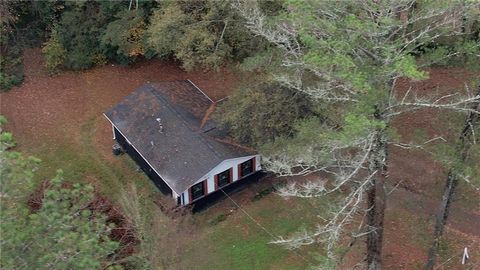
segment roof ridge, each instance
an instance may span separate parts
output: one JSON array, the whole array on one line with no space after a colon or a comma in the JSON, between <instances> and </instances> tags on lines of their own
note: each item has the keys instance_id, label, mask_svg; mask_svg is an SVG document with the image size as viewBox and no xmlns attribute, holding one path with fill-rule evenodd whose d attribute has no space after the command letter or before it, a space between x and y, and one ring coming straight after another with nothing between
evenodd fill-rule
<instances>
[{"instance_id":1,"label":"roof ridge","mask_svg":"<svg viewBox=\"0 0 480 270\"><path fill-rule=\"evenodd\" d=\"M190 124L188 124L188 122L172 105L169 101L164 98L161 94L156 91L155 87L149 85L150 87L149 91L158 99L161 99L165 105L166 106L173 112L175 113L175 115L181 119L183 125L189 130L193 133L195 133L202 142L214 153L217 158L221 159L222 157L214 148L202 135L192 128Z\"/></svg>"},{"instance_id":2,"label":"roof ridge","mask_svg":"<svg viewBox=\"0 0 480 270\"><path fill-rule=\"evenodd\" d=\"M233 146L238 147L238 148L250 151L256 152L255 150L251 148L237 143L231 140L227 139L223 139L211 136L210 137L217 141Z\"/></svg>"},{"instance_id":3,"label":"roof ridge","mask_svg":"<svg viewBox=\"0 0 480 270\"><path fill-rule=\"evenodd\" d=\"M193 132L195 131L190 127L192 125L188 124L188 122L172 105L169 101L162 96L162 94L157 92L155 87L152 86L149 90L157 99L161 99L165 105L166 106L173 112L174 112L176 116L180 118L182 120L182 124L187 127L187 128Z\"/></svg>"}]
</instances>

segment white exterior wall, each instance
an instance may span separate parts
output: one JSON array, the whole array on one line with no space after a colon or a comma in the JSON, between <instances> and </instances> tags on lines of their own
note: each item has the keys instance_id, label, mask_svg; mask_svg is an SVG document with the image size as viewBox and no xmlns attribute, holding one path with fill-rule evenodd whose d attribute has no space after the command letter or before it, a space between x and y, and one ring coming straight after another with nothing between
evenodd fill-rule
<instances>
[{"instance_id":1,"label":"white exterior wall","mask_svg":"<svg viewBox=\"0 0 480 270\"><path fill-rule=\"evenodd\" d=\"M204 176L195 182L192 186L207 179L207 190L206 195L215 191L215 183L214 176L228 169L233 168L232 179L232 183L239 180L238 175L238 165L242 163L255 157L255 167L256 167L254 172L261 170L260 155L251 155L253 156L240 157L242 158L229 159L224 161L218 165ZM188 189L182 193L184 201L183 199L182 204L186 205L190 203L189 198L189 191Z\"/></svg>"}]
</instances>

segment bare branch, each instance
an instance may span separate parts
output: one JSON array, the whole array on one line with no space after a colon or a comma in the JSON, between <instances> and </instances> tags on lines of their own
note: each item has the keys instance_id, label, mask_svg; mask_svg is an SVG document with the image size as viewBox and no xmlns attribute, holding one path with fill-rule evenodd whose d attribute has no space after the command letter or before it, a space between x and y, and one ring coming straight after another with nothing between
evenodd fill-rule
<instances>
[{"instance_id":1,"label":"bare branch","mask_svg":"<svg viewBox=\"0 0 480 270\"><path fill-rule=\"evenodd\" d=\"M471 113L480 114L480 111L471 107L472 104L474 104L480 100L480 95L463 97L459 97L458 93L451 94L445 95L435 99L421 98L415 97L413 101L405 101L409 92L408 90L406 94L403 98L399 103L390 106L385 109L385 117L391 117L396 116L404 113L426 108L437 109L446 110L444 109L451 110L466 113ZM452 97L458 97L454 100L452 100Z\"/></svg>"},{"instance_id":2,"label":"bare branch","mask_svg":"<svg viewBox=\"0 0 480 270\"><path fill-rule=\"evenodd\" d=\"M326 243L328 252L330 257L334 257L333 249L345 225L346 225L350 222L354 215L359 209L365 192L371 184L371 179L377 174L376 170L363 180L363 182L358 187L354 188L350 194L346 197L340 209L334 212L333 216L325 225L317 227L316 231L308 234L305 230L302 235L290 238L286 238L280 237L280 239L271 242L271 243L283 245L290 249L298 248L298 247L311 244L317 241L321 241Z\"/></svg>"},{"instance_id":3,"label":"bare branch","mask_svg":"<svg viewBox=\"0 0 480 270\"><path fill-rule=\"evenodd\" d=\"M439 136L434 138L433 138L424 142L421 144L402 143L399 143L389 142L389 144L395 146L399 147L403 149L418 149L427 150L423 147L428 144L438 140L440 140L444 142L448 142L443 137Z\"/></svg>"}]
</instances>

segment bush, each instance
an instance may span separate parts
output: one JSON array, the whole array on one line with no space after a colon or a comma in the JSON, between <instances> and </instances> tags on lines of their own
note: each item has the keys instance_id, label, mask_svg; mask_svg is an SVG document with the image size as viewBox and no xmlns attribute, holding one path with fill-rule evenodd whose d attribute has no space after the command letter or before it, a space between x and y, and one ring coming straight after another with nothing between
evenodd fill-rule
<instances>
[{"instance_id":1,"label":"bush","mask_svg":"<svg viewBox=\"0 0 480 270\"><path fill-rule=\"evenodd\" d=\"M59 40L58 33L56 29L54 28L50 37L48 41L44 43L44 47L42 48L42 52L44 55L45 61L45 65L49 72L53 73L58 71L60 67L62 67L65 61L66 57L66 51L63 45Z\"/></svg>"},{"instance_id":2,"label":"bush","mask_svg":"<svg viewBox=\"0 0 480 270\"><path fill-rule=\"evenodd\" d=\"M0 58L0 89L3 91L8 91L13 87L19 85L23 82L24 77L23 70L23 65L22 61L23 59L22 54L22 50L19 48L11 46L5 46L6 50L2 51L2 54Z\"/></svg>"},{"instance_id":3,"label":"bush","mask_svg":"<svg viewBox=\"0 0 480 270\"><path fill-rule=\"evenodd\" d=\"M11 89L12 87L20 85L23 81L24 77L22 71L22 74L6 74L4 71L0 72L0 89L3 91L7 91Z\"/></svg>"}]
</instances>

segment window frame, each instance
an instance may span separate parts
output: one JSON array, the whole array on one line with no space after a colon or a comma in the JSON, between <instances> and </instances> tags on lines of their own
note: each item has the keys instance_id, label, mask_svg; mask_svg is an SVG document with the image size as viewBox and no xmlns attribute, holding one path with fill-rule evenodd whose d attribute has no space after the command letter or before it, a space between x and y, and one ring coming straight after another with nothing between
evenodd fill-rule
<instances>
[{"instance_id":1,"label":"window frame","mask_svg":"<svg viewBox=\"0 0 480 270\"><path fill-rule=\"evenodd\" d=\"M256 170L255 165L256 167L255 157L252 158L239 164L238 167L238 173L239 179L243 177L247 176L255 172ZM244 164L249 164L251 168L250 172L249 172L246 174L244 174L244 167L243 169Z\"/></svg>"},{"instance_id":2,"label":"window frame","mask_svg":"<svg viewBox=\"0 0 480 270\"><path fill-rule=\"evenodd\" d=\"M206 182L206 180L205 180L193 185L189 188L190 202L190 203L203 197L208 193ZM202 186L202 194L200 196L194 197L193 187L200 185Z\"/></svg>"},{"instance_id":3,"label":"window frame","mask_svg":"<svg viewBox=\"0 0 480 270\"><path fill-rule=\"evenodd\" d=\"M231 183L233 182L233 168L230 168L226 170L221 172L221 173L216 174L214 178L215 178L215 188L216 190L226 186ZM223 175L221 174L226 174L228 178L227 177L227 182L222 185L220 185L220 175Z\"/></svg>"}]
</instances>

